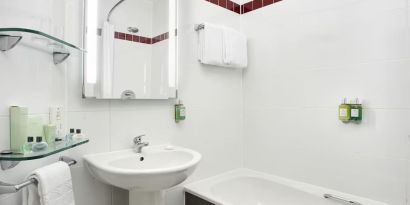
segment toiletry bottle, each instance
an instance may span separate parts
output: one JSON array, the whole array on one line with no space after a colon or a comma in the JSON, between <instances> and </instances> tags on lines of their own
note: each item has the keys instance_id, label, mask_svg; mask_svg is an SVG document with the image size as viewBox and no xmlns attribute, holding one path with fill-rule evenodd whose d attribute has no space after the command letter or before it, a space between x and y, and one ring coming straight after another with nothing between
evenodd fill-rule
<instances>
[{"instance_id":1,"label":"toiletry bottle","mask_svg":"<svg viewBox=\"0 0 410 205\"><path fill-rule=\"evenodd\" d=\"M351 102L351 120L356 121L361 121L362 119L362 106L359 99L357 98Z\"/></svg>"},{"instance_id":2,"label":"toiletry bottle","mask_svg":"<svg viewBox=\"0 0 410 205\"><path fill-rule=\"evenodd\" d=\"M347 100L345 97L342 101L342 103L339 107L339 120L341 120L343 122L349 122L351 119L351 106L346 102Z\"/></svg>"},{"instance_id":3,"label":"toiletry bottle","mask_svg":"<svg viewBox=\"0 0 410 205\"><path fill-rule=\"evenodd\" d=\"M56 125L52 124L47 124L49 125L44 125L43 127L44 131L45 141L49 144L50 144L54 143L57 135L57 129Z\"/></svg>"},{"instance_id":4,"label":"toiletry bottle","mask_svg":"<svg viewBox=\"0 0 410 205\"><path fill-rule=\"evenodd\" d=\"M175 106L175 120L177 123L186 119L186 109L181 100L179 100L177 104Z\"/></svg>"},{"instance_id":5,"label":"toiletry bottle","mask_svg":"<svg viewBox=\"0 0 410 205\"><path fill-rule=\"evenodd\" d=\"M72 127L69 131L69 132L65 137L65 141L67 142L71 142L73 139L73 137L75 133L75 129L73 128Z\"/></svg>"},{"instance_id":6,"label":"toiletry bottle","mask_svg":"<svg viewBox=\"0 0 410 205\"><path fill-rule=\"evenodd\" d=\"M76 133L73 137L73 140L80 140L84 139L84 135L81 133L81 129L76 129Z\"/></svg>"},{"instance_id":7,"label":"toiletry bottle","mask_svg":"<svg viewBox=\"0 0 410 205\"><path fill-rule=\"evenodd\" d=\"M26 143L28 134L27 132L28 126L28 108L24 107L15 106L11 106L10 109L10 149L15 152L20 152L23 145Z\"/></svg>"},{"instance_id":8,"label":"toiletry bottle","mask_svg":"<svg viewBox=\"0 0 410 205\"><path fill-rule=\"evenodd\" d=\"M34 137L30 136L28 138L27 136L27 141L23 146L22 150L24 154L27 154L32 152L32 147L34 143Z\"/></svg>"},{"instance_id":9,"label":"toiletry bottle","mask_svg":"<svg viewBox=\"0 0 410 205\"><path fill-rule=\"evenodd\" d=\"M37 136L36 139L36 143L33 144L32 149L33 152L37 152L45 150L48 146L49 145L45 142L43 142L43 140L41 136Z\"/></svg>"}]
</instances>

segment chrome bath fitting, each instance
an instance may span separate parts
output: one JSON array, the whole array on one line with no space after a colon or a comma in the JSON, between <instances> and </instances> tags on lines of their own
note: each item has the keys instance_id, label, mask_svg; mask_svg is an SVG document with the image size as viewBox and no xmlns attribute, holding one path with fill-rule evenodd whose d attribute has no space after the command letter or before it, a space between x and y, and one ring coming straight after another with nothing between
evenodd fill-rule
<instances>
[{"instance_id":1,"label":"chrome bath fitting","mask_svg":"<svg viewBox=\"0 0 410 205\"><path fill-rule=\"evenodd\" d=\"M136 27L128 27L127 30L132 33L138 33L139 31L140 30Z\"/></svg>"},{"instance_id":2,"label":"chrome bath fitting","mask_svg":"<svg viewBox=\"0 0 410 205\"><path fill-rule=\"evenodd\" d=\"M120 0L120 1L113 6L113 7L109 12L107 16L107 22L110 22L110 19L112 14L115 9L116 8L122 3L126 0Z\"/></svg>"},{"instance_id":3,"label":"chrome bath fitting","mask_svg":"<svg viewBox=\"0 0 410 205\"><path fill-rule=\"evenodd\" d=\"M342 197L337 196L329 194L324 194L323 196L324 198L333 200L348 204L355 205L362 205L361 203L347 199L346 199Z\"/></svg>"},{"instance_id":4,"label":"chrome bath fitting","mask_svg":"<svg viewBox=\"0 0 410 205\"><path fill-rule=\"evenodd\" d=\"M22 37L23 36L17 36L5 35L1 34L0 37L0 50L3 51L7 51L13 48L21 41Z\"/></svg>"}]
</instances>

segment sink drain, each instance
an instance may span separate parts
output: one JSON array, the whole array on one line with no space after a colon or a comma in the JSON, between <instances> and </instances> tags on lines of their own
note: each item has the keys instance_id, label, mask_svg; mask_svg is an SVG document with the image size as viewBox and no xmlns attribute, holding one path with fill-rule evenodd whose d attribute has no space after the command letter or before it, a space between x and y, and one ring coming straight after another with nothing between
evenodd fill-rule
<instances>
[{"instance_id":1,"label":"sink drain","mask_svg":"<svg viewBox=\"0 0 410 205\"><path fill-rule=\"evenodd\" d=\"M144 161L144 157L140 157L140 161Z\"/></svg>"}]
</instances>

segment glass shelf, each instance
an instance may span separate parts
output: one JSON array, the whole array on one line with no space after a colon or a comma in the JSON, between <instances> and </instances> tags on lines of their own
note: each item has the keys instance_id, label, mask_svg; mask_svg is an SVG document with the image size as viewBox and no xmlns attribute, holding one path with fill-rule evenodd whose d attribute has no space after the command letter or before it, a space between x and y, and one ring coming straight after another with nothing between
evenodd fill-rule
<instances>
[{"instance_id":1,"label":"glass shelf","mask_svg":"<svg viewBox=\"0 0 410 205\"><path fill-rule=\"evenodd\" d=\"M58 38L45 33L40 31L26 28L0 28L0 34L9 34L16 35L16 32L32 34L34 34L40 37L43 37L49 40L58 45L78 50L83 52L85 51L84 49L65 41Z\"/></svg>"},{"instance_id":2,"label":"glass shelf","mask_svg":"<svg viewBox=\"0 0 410 205\"><path fill-rule=\"evenodd\" d=\"M40 31L26 28L0 28L0 51L7 51L12 49L18 44L22 42L30 47L37 48L44 51L44 43L46 47L45 51L51 51L53 58L54 64L59 64L63 62L71 55L71 51L78 51L82 53L86 51L84 49L67 42L63 40Z\"/></svg>"},{"instance_id":3,"label":"glass shelf","mask_svg":"<svg viewBox=\"0 0 410 205\"><path fill-rule=\"evenodd\" d=\"M38 159L42 158L61 152L72 148L89 142L89 139L83 139L81 140L73 140L72 142L60 141L62 142L57 142L54 144L49 145L49 146L46 150L38 152L33 152L26 154L18 154L0 155L0 161L24 161Z\"/></svg>"}]
</instances>

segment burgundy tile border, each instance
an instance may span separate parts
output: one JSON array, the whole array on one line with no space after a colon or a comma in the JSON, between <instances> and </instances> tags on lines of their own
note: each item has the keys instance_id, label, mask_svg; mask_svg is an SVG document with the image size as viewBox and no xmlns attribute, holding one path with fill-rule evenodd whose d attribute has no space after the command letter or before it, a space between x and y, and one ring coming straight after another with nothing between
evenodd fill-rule
<instances>
[{"instance_id":1,"label":"burgundy tile border","mask_svg":"<svg viewBox=\"0 0 410 205\"><path fill-rule=\"evenodd\" d=\"M230 0L204 0L206 1L219 6L223 8L227 9L238 14L241 14L241 5L237 4L237 3Z\"/></svg>"},{"instance_id":2,"label":"burgundy tile border","mask_svg":"<svg viewBox=\"0 0 410 205\"><path fill-rule=\"evenodd\" d=\"M226 9L236 13L239 14L245 14L252 11L271 5L278 2L283 1L281 0L253 0L244 4L241 5L234 2L230 0L204 0L206 1Z\"/></svg>"},{"instance_id":3,"label":"burgundy tile border","mask_svg":"<svg viewBox=\"0 0 410 205\"><path fill-rule=\"evenodd\" d=\"M154 37L153 38L135 35L119 32L115 32L115 39L117 39L135 42L137 43L150 44L154 44L165 40L169 38L169 32L164 33Z\"/></svg>"}]
</instances>

